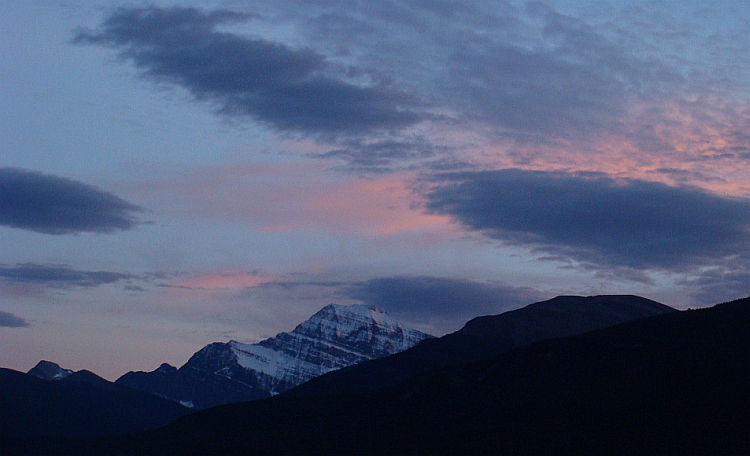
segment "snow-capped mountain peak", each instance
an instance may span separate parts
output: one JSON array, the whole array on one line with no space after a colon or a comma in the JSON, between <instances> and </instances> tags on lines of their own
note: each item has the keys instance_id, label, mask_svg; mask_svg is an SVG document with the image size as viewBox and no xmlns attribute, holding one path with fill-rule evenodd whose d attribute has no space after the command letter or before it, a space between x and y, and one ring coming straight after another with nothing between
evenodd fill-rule
<instances>
[{"instance_id":1,"label":"snow-capped mountain peak","mask_svg":"<svg viewBox=\"0 0 750 456\"><path fill-rule=\"evenodd\" d=\"M141 372L125 374L118 382L180 401L191 401L198 409L233 401L257 399L277 394L325 373L365 361L400 352L431 336L412 329L403 327L383 310L373 306L357 305L346 306L330 304L299 325L292 332L285 332L255 344L248 344L235 341L209 344L191 357L185 365L173 372L161 368L149 373Z\"/></svg>"},{"instance_id":2,"label":"snow-capped mountain peak","mask_svg":"<svg viewBox=\"0 0 750 456\"><path fill-rule=\"evenodd\" d=\"M373 306L357 305L346 306L333 304L329 304L293 330L292 333L298 336L316 338L327 341L341 343L346 340L360 344L370 342L374 351L380 349L376 341L365 339L380 334L395 336L397 340L403 341L405 336L407 345L411 337L421 337L419 333L413 330L404 330L396 320L390 316L383 310ZM365 329L376 329L374 333L368 333Z\"/></svg>"},{"instance_id":3,"label":"snow-capped mountain peak","mask_svg":"<svg viewBox=\"0 0 750 456\"><path fill-rule=\"evenodd\" d=\"M364 361L396 353L411 347L428 336L418 331L404 328L384 311L375 307L360 305L345 306L330 304L299 325L291 333L281 333L274 337L255 344L230 343L230 347L237 357L237 361L242 367L264 374L263 383L272 394L278 393L324 373Z\"/></svg>"}]
</instances>

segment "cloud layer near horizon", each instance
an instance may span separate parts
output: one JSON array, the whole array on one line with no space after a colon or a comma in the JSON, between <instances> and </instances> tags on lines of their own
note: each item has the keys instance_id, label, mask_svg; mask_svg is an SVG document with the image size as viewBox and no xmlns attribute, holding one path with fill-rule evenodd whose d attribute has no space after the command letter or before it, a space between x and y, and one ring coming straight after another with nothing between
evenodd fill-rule
<instances>
[{"instance_id":1,"label":"cloud layer near horizon","mask_svg":"<svg viewBox=\"0 0 750 456\"><path fill-rule=\"evenodd\" d=\"M542 299L544 295L528 287L515 287L498 283L488 283L470 280L445 277L423 276L393 276L375 278L343 287L343 294L362 303L387 309L391 313L405 317L413 321L431 322L444 331L448 328L456 329L471 318L481 315L496 314L515 309Z\"/></svg>"},{"instance_id":2,"label":"cloud layer near horizon","mask_svg":"<svg viewBox=\"0 0 750 456\"><path fill-rule=\"evenodd\" d=\"M750 248L750 199L726 198L692 187L674 187L659 183L632 179L616 180L606 175L505 169L494 171L463 172L438 174L431 179L437 185L427 192L426 211L450 216L465 227L512 245L521 245L539 249L560 259L570 259L600 267L622 266L640 269L659 269L682 270L715 263Z\"/></svg>"},{"instance_id":3,"label":"cloud layer near horizon","mask_svg":"<svg viewBox=\"0 0 750 456\"><path fill-rule=\"evenodd\" d=\"M332 281L317 276L318 280L300 281L292 279L266 281L244 289L241 294L251 300L257 293L277 294L276 299L280 301L288 301L291 296L307 296L304 300L319 299L321 306L331 302L348 304L357 303L379 307L406 325L418 328L430 334L440 336L460 329L468 320L481 315L497 314L549 298L549 296L530 287L514 286L497 281L484 281L441 276L404 274L374 277L366 280Z\"/></svg>"},{"instance_id":4,"label":"cloud layer near horizon","mask_svg":"<svg viewBox=\"0 0 750 456\"><path fill-rule=\"evenodd\" d=\"M58 235L85 232L95 232L106 233L115 231L132 229L139 223L133 214L142 211L139 207L129 203L112 194L86 184L63 178L31 171L11 168L0 168L0 225L48 234Z\"/></svg>"}]
</instances>

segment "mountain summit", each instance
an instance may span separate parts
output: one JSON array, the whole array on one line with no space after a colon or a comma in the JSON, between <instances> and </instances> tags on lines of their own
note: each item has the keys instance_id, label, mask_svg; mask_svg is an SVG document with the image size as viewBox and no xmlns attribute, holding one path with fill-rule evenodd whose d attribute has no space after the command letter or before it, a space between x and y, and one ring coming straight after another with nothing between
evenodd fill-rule
<instances>
[{"instance_id":1,"label":"mountain summit","mask_svg":"<svg viewBox=\"0 0 750 456\"><path fill-rule=\"evenodd\" d=\"M225 403L258 399L277 394L325 373L365 361L401 352L430 337L416 330L403 327L383 310L372 306L357 305L345 306L330 304L288 333L282 333L255 344L246 344L235 341L209 344L191 357L185 365L178 369L163 365L153 372L129 372L115 382L120 384L157 394L201 409Z\"/></svg>"},{"instance_id":2,"label":"mountain summit","mask_svg":"<svg viewBox=\"0 0 750 456\"><path fill-rule=\"evenodd\" d=\"M27 374L31 375L44 380L61 380L73 374L72 370L62 368L56 363L42 359L37 365L27 372Z\"/></svg>"}]
</instances>

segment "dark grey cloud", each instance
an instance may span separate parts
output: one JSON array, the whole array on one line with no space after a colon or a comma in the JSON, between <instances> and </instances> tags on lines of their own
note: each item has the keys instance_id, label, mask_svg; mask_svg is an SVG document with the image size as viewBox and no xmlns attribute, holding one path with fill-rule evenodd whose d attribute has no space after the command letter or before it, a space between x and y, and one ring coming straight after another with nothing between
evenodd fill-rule
<instances>
[{"instance_id":1,"label":"dark grey cloud","mask_svg":"<svg viewBox=\"0 0 750 456\"><path fill-rule=\"evenodd\" d=\"M9 327L13 328L20 327L27 327L31 326L26 320L22 318L7 312L0 311L0 327Z\"/></svg>"},{"instance_id":2,"label":"dark grey cloud","mask_svg":"<svg viewBox=\"0 0 750 456\"><path fill-rule=\"evenodd\" d=\"M460 5L450 1L390 1L361 4L326 2L318 14L307 12L312 18L304 25L311 40L329 49L343 49L349 54L358 56L358 65L370 72L380 71L395 79L407 81L414 89L456 115L460 122L482 122L502 135L526 139L527 134L546 137L601 128L620 128L628 106L637 99L672 90L683 82L684 77L661 60L636 53L639 42L623 42L622 30L591 26L583 19L561 14L539 2L516 6L503 2L464 2Z\"/></svg>"},{"instance_id":3,"label":"dark grey cloud","mask_svg":"<svg viewBox=\"0 0 750 456\"><path fill-rule=\"evenodd\" d=\"M524 306L543 299L543 295L534 289L523 287L516 287L490 282L481 282L455 278L424 276L396 276L377 278L348 285L341 292L349 298L380 307L399 318L416 322L429 322L434 326L445 331L455 331L471 318L481 315L496 314Z\"/></svg>"},{"instance_id":4,"label":"dark grey cloud","mask_svg":"<svg viewBox=\"0 0 750 456\"><path fill-rule=\"evenodd\" d=\"M540 2L514 5L506 2L474 2L393 0L387 2L289 1L257 2L243 6L257 14L175 7L122 8L110 14L96 30L78 31L73 42L115 48L123 59L134 63L146 79L181 86L226 115L251 118L283 131L308 133L332 141L356 134L389 131L400 147L359 146L338 142L336 150L318 156L349 161L353 170L386 171L437 155L452 157L457 151L428 149L404 139L405 127L427 119L435 126L479 131L484 135L517 144L554 143L563 137L579 139L602 132L627 136L649 152L657 153L673 146L649 129L665 121L689 123L683 118L670 118L668 112L646 116L642 113L687 103L718 85L711 69L699 69L706 59L695 59L697 50L703 49L697 35L685 43L679 36L680 29L696 30L700 27L670 17L670 34L665 32L652 12L620 7L588 9L581 18L563 14ZM228 31L227 25L247 20L260 31L283 23L306 48ZM688 118L721 118L703 103L685 107ZM715 61L736 62L743 53L715 54ZM723 130L743 131L744 122L724 122ZM743 105L736 103L729 118L746 118ZM725 110L730 99L718 91L719 107ZM657 45L665 40L670 43L668 51ZM745 83L740 74L733 79Z\"/></svg>"},{"instance_id":5,"label":"dark grey cloud","mask_svg":"<svg viewBox=\"0 0 750 456\"><path fill-rule=\"evenodd\" d=\"M325 303L336 302L352 303L357 302L381 308L406 325L418 328L434 335L440 335L460 329L469 319L481 315L496 314L542 300L549 297L530 287L516 287L494 281L476 281L458 278L418 275L399 275L395 276L378 277L363 281L287 280L268 282L243 290L241 297L258 299L257 292L270 292L276 296L267 295L265 299L273 299L278 302L288 304L291 299L308 301L312 300Z\"/></svg>"},{"instance_id":6,"label":"dark grey cloud","mask_svg":"<svg viewBox=\"0 0 750 456\"><path fill-rule=\"evenodd\" d=\"M11 168L0 168L0 225L48 234L67 234L83 232L112 232L118 230L128 230L134 228L138 223L133 214L142 210L137 206L129 203L112 194L100 190L92 186L67 179L35 172Z\"/></svg>"},{"instance_id":7,"label":"dark grey cloud","mask_svg":"<svg viewBox=\"0 0 750 456\"><path fill-rule=\"evenodd\" d=\"M434 176L434 187L425 193L427 212L449 215L468 229L482 232L488 236L512 244L529 246L551 255L570 259L600 267L622 266L638 269L655 268L681 270L714 263L728 257L750 250L750 200L727 198L689 187L672 187L660 183L637 180L617 181L606 175L505 169L496 171L445 173Z\"/></svg>"},{"instance_id":8,"label":"dark grey cloud","mask_svg":"<svg viewBox=\"0 0 750 456\"><path fill-rule=\"evenodd\" d=\"M133 275L106 271L87 271L74 269L63 265L44 265L32 263L25 263L12 266L0 265L0 280L9 283L31 284L64 288L73 286L86 287L94 287L102 285L135 278Z\"/></svg>"},{"instance_id":9,"label":"dark grey cloud","mask_svg":"<svg viewBox=\"0 0 750 456\"><path fill-rule=\"evenodd\" d=\"M309 49L291 49L285 45L216 30L219 25L250 19L250 15L229 11L205 12L199 9L178 7L163 8L153 7L118 9L104 21L99 31L79 31L73 43L101 45L120 50L123 59L132 61L146 77L161 82L173 83L186 88L198 99L217 103L222 114L248 116L282 130L317 133L365 132L373 129L403 127L421 120L422 116L412 109L417 102L414 98L381 79L366 86L346 82L347 72L357 69L341 70L328 63L325 57Z\"/></svg>"}]
</instances>

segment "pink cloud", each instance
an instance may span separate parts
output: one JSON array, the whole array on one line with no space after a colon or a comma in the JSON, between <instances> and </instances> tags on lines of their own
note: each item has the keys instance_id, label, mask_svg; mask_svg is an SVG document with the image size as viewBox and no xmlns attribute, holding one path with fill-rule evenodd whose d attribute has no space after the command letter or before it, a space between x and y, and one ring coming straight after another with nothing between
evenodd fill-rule
<instances>
[{"instance_id":1,"label":"pink cloud","mask_svg":"<svg viewBox=\"0 0 750 456\"><path fill-rule=\"evenodd\" d=\"M325 189L306 202L305 210L314 215L315 223L320 226L331 224L338 227L347 227L350 231L370 235L385 235L401 232L422 230L442 226L448 223L448 218L443 216L427 215L412 206L414 197L406 182L413 176L397 175L389 175L370 180L355 180L341 183L331 188Z\"/></svg>"},{"instance_id":2,"label":"pink cloud","mask_svg":"<svg viewBox=\"0 0 750 456\"><path fill-rule=\"evenodd\" d=\"M567 171L602 172L614 177L639 179L662 182L671 185L692 185L717 193L736 196L747 196L750 191L750 109L740 103L729 103L716 97L695 95L695 97L636 104L632 105L618 128L591 132L585 135L550 138L537 142L516 141L498 138L472 142L463 155L464 159L485 168L517 168L548 171L562 170ZM472 138L465 133L463 138Z\"/></svg>"},{"instance_id":3,"label":"pink cloud","mask_svg":"<svg viewBox=\"0 0 750 456\"><path fill-rule=\"evenodd\" d=\"M186 278L178 280L173 286L185 289L199 289L203 290L222 289L238 289L250 287L254 287L273 280L273 278L267 277L256 273L239 271L223 271L221 272L205 272Z\"/></svg>"},{"instance_id":4,"label":"pink cloud","mask_svg":"<svg viewBox=\"0 0 750 456\"><path fill-rule=\"evenodd\" d=\"M328 170L317 160L279 163L255 163L221 166L206 166L180 171L179 175L150 180L132 186L127 190L136 194L139 201L156 212L179 218L228 220L247 224L248 229L271 232L314 229L328 232L372 236L387 235L400 232L424 230L446 225L449 219L442 216L426 215L413 206L415 197L409 188L409 182L415 177L410 174L393 174L364 179L354 176L347 176Z\"/></svg>"}]
</instances>

